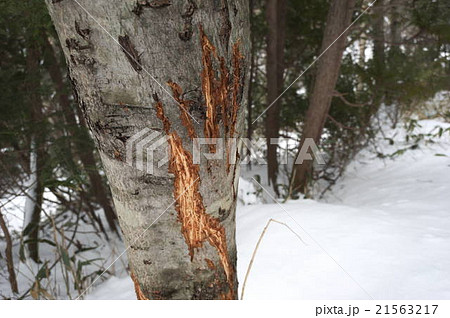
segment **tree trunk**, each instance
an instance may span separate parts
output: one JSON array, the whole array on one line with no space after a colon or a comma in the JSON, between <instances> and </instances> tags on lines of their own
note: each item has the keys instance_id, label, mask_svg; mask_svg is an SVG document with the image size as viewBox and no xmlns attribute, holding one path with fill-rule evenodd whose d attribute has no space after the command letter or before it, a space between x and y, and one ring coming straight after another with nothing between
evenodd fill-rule
<instances>
[{"instance_id":1,"label":"tree trunk","mask_svg":"<svg viewBox=\"0 0 450 318\"><path fill-rule=\"evenodd\" d=\"M265 131L267 142L267 162L269 185L271 183L278 197L279 193L277 187L278 164L277 155L278 144L271 144L271 139L279 139L281 99L278 99L272 106L271 104L277 99L282 92L283 88L284 56L285 30L286 0L268 0L266 4L266 15L268 27L267 42L267 68L266 72L267 78L267 106L271 105L267 111L265 121Z\"/></svg>"},{"instance_id":2,"label":"tree trunk","mask_svg":"<svg viewBox=\"0 0 450 318\"><path fill-rule=\"evenodd\" d=\"M65 121L68 126L69 133L73 136L77 153L88 175L92 192L97 201L104 211L105 216L109 226L113 232L118 233L116 222L117 217L112 207L106 190L101 177L96 166L96 162L90 140L81 140L81 136L77 136L77 132L81 126L76 122L75 110L72 108L69 96L66 91L66 87L64 83L63 77L59 63L53 48L44 33L43 41L47 59L47 67L48 71L57 91L60 106L63 112ZM85 138L90 138L86 134Z\"/></svg>"},{"instance_id":3,"label":"tree trunk","mask_svg":"<svg viewBox=\"0 0 450 318\"><path fill-rule=\"evenodd\" d=\"M317 72L315 78L303 129L300 147L304 144L306 138L312 138L318 146L324 125L331 103L333 93L338 77L342 59L342 55L346 45L346 34L344 34L327 50L317 62ZM355 2L355 0L332 0L328 14L321 47L321 52L324 52L341 34L350 24ZM293 171L294 175L292 189L299 192L306 193L308 182L312 176L313 165L311 160L305 160L300 164L294 164Z\"/></svg>"},{"instance_id":4,"label":"tree trunk","mask_svg":"<svg viewBox=\"0 0 450 318\"><path fill-rule=\"evenodd\" d=\"M208 161L202 156L200 165L194 164L191 149L196 137L214 138L239 136L243 130L248 80L246 76L250 49L249 42L248 3L244 1L130 1L78 1L83 8L74 1L56 1L46 0L65 53L72 81L87 123L92 133L106 172L122 231L128 247L128 256L138 299L236 299L237 292L235 230L235 210L239 169L232 161ZM170 166L154 164L151 173L138 168L140 153L135 154L137 163L126 162L128 147L144 129L148 129L147 137L153 132L168 137ZM154 158L164 158L165 152L161 147L154 150ZM229 155L237 155L230 142L224 151ZM218 150L212 146L203 149L212 152Z\"/></svg>"},{"instance_id":5,"label":"tree trunk","mask_svg":"<svg viewBox=\"0 0 450 318\"><path fill-rule=\"evenodd\" d=\"M30 118L32 123L29 155L30 153L30 183L28 193L25 204L25 210L23 232L24 230L24 242L26 243L28 251L28 256L37 263L39 262L39 241L38 243L40 221L44 190L43 177L43 173L45 158L45 142L44 121L42 110L42 99L39 91L40 87L39 64L40 63L39 52L36 42L30 41L27 51L26 63L27 75L27 85L31 114Z\"/></svg>"},{"instance_id":6,"label":"tree trunk","mask_svg":"<svg viewBox=\"0 0 450 318\"><path fill-rule=\"evenodd\" d=\"M396 50L400 48L400 43L402 42L401 33L401 8L404 4L405 5L403 0L391 0L390 5L391 5L390 12L390 41L392 46L389 48Z\"/></svg>"},{"instance_id":7,"label":"tree trunk","mask_svg":"<svg viewBox=\"0 0 450 318\"><path fill-rule=\"evenodd\" d=\"M15 271L14 268L14 263L12 251L13 248L12 241L11 237L4 218L1 209L0 212L0 227L2 230L4 234L6 243L5 255L6 259L7 267L11 289L13 293L18 293L18 288Z\"/></svg>"},{"instance_id":8,"label":"tree trunk","mask_svg":"<svg viewBox=\"0 0 450 318\"><path fill-rule=\"evenodd\" d=\"M374 5L373 12L373 44L374 42L373 54L375 81L374 98L374 102L371 108L370 116L375 113L379 108L384 99L385 91L384 84L383 80L385 71L385 47L384 16L384 12L385 0L378 0Z\"/></svg>"},{"instance_id":9,"label":"tree trunk","mask_svg":"<svg viewBox=\"0 0 450 318\"><path fill-rule=\"evenodd\" d=\"M253 82L256 82L254 77L256 72L255 67L255 61L257 57L255 45L254 24L253 18L254 10L254 0L249 0L249 13L250 11L249 17L251 33L250 35L251 45L250 61L249 76L248 95L247 100L247 139L250 140L252 139L253 131L252 107L253 101ZM247 147L247 151L246 155L248 156L249 160L247 165L247 169L250 170L251 168L251 149Z\"/></svg>"}]
</instances>

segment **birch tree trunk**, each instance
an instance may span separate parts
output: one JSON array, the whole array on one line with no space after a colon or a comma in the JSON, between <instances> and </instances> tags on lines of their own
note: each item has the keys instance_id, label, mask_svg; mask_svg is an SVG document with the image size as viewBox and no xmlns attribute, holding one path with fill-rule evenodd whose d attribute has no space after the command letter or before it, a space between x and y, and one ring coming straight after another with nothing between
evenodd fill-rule
<instances>
[{"instance_id":1,"label":"birch tree trunk","mask_svg":"<svg viewBox=\"0 0 450 318\"><path fill-rule=\"evenodd\" d=\"M138 299L237 299L235 228L235 210L239 170L237 165L228 160L207 160L202 156L200 165L194 165L192 151L193 139L197 137L215 138L239 136L243 129L243 111L246 106L247 72L250 44L249 39L248 2L243 0L235 1L181 1L159 0L152 1L120 0L46 0L66 57L78 101L98 148L107 176L121 227L128 247L128 256ZM126 145L144 129L169 137L169 167L155 165L151 174L126 163ZM157 148L153 158L164 158L165 150ZM226 149L227 155L237 155L228 142ZM216 152L215 146L204 147L205 152Z\"/></svg>"},{"instance_id":2,"label":"birch tree trunk","mask_svg":"<svg viewBox=\"0 0 450 318\"><path fill-rule=\"evenodd\" d=\"M316 144L319 144L324 125L330 108L333 92L338 78L342 57L346 44L346 33L338 39L341 34L350 24L355 3L355 0L332 0L327 17L321 48L322 53L329 47L325 54L321 57L317 63L317 70L302 133L300 149L304 143L306 138L312 138ZM306 193L308 182L311 178L313 165L311 160L306 160L299 164L294 164L293 169L294 176L292 190ZM332 46L329 45L337 40Z\"/></svg>"}]
</instances>

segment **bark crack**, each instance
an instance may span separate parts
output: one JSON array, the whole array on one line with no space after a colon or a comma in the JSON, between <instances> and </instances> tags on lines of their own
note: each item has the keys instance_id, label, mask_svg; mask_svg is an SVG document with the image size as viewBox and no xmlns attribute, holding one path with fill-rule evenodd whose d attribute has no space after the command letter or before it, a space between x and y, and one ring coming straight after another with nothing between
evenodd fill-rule
<instances>
[{"instance_id":1,"label":"bark crack","mask_svg":"<svg viewBox=\"0 0 450 318\"><path fill-rule=\"evenodd\" d=\"M179 38L183 41L188 41L192 38L193 32L192 17L197 7L194 1L192 0L187 0L187 4L184 10L184 11L181 15L184 21L184 24L183 31L179 32Z\"/></svg>"},{"instance_id":2,"label":"bark crack","mask_svg":"<svg viewBox=\"0 0 450 318\"><path fill-rule=\"evenodd\" d=\"M172 1L170 0L155 0L151 1L145 0L138 0L135 5L132 11L134 13L139 17L142 13L144 8L149 8L158 9L166 7L172 5Z\"/></svg>"},{"instance_id":3,"label":"bark crack","mask_svg":"<svg viewBox=\"0 0 450 318\"><path fill-rule=\"evenodd\" d=\"M119 36L118 40L121 47L133 69L137 72L143 71L142 70L140 56L135 47L131 41L128 35L123 35L125 36Z\"/></svg>"}]
</instances>

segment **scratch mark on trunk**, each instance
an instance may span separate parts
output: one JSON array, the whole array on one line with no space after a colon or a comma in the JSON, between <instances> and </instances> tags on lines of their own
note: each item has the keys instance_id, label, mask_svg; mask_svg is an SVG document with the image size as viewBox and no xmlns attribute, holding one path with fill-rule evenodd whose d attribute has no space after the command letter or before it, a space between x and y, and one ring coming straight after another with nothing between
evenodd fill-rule
<instances>
[{"instance_id":1,"label":"scratch mark on trunk","mask_svg":"<svg viewBox=\"0 0 450 318\"><path fill-rule=\"evenodd\" d=\"M221 117L223 124L224 138L234 138L237 124L237 117L239 110L242 97L242 82L241 61L243 57L240 52L239 48L240 44L238 40L233 46L232 61L233 72L232 73L232 82L230 85L230 72L226 64L224 57L219 57L215 48L211 43L200 24L200 38L202 50L202 61L203 69L201 74L202 84L202 90L206 105L206 118L204 128L205 138L213 139L218 138L220 133L218 115L218 108L221 107ZM227 145L227 171L229 172L230 162L229 164L230 152L230 143L228 140ZM213 59L219 67L220 76L216 79ZM215 153L215 144L210 145L210 152Z\"/></svg>"},{"instance_id":2,"label":"scratch mark on trunk","mask_svg":"<svg viewBox=\"0 0 450 318\"><path fill-rule=\"evenodd\" d=\"M180 117L184 126L185 126L191 139L193 139L197 137L191 117L189 115L190 108L194 101L190 100L186 100L182 98L183 91L181 87L173 81L169 81L168 84L172 90L173 96L178 103L180 110Z\"/></svg>"},{"instance_id":3,"label":"scratch mark on trunk","mask_svg":"<svg viewBox=\"0 0 450 318\"><path fill-rule=\"evenodd\" d=\"M189 256L193 259L195 250L201 248L207 240L218 252L219 258L226 276L229 290L222 298L234 299L234 267L229 259L227 247L225 230L217 219L207 214L199 189L200 185L200 181L199 166L193 164L192 154L184 148L181 138L176 131L171 130L171 125L169 119L165 116L162 103L156 94L153 94L157 116L163 124L164 130L169 137L170 157L169 171L174 174L175 178L174 183L174 196L176 200L175 208L178 213L178 219L181 224L181 230L189 249ZM178 94L176 86L173 85Z\"/></svg>"},{"instance_id":4,"label":"scratch mark on trunk","mask_svg":"<svg viewBox=\"0 0 450 318\"><path fill-rule=\"evenodd\" d=\"M222 97L224 88L220 87L223 81L218 82L215 77L212 58L213 56L217 61L218 58L216 50L207 37L204 32L202 26L200 26L200 38L202 50L202 60L203 70L201 75L202 85L202 90L206 104L206 118L204 126L204 130L205 138L213 140L219 137L219 130L217 114L217 107L219 107L222 102ZM215 144L211 144L209 147L212 153L216 152Z\"/></svg>"}]
</instances>

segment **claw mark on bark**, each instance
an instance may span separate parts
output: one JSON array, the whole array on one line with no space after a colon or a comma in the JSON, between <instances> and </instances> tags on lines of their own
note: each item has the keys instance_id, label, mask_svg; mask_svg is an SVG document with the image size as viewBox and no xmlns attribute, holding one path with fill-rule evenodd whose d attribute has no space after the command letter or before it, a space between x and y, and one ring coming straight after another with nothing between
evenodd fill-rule
<instances>
[{"instance_id":1,"label":"claw mark on bark","mask_svg":"<svg viewBox=\"0 0 450 318\"><path fill-rule=\"evenodd\" d=\"M169 171L174 174L175 178L174 183L174 197L177 198L175 208L178 213L178 219L181 224L181 230L189 249L189 254L192 261L195 250L201 248L206 240L217 250L221 264L226 275L229 291L222 297L232 299L234 298L234 269L228 255L225 230L217 219L207 214L199 189L200 181L199 166L193 164L192 154L184 148L180 137L176 131L171 130L171 125L169 119L165 116L162 103L156 94L153 94L157 116L163 124L164 130L169 137L170 157Z\"/></svg>"},{"instance_id":2,"label":"claw mark on bark","mask_svg":"<svg viewBox=\"0 0 450 318\"><path fill-rule=\"evenodd\" d=\"M200 26L200 38L202 50L202 60L203 70L201 75L202 81L202 91L205 99L206 107L206 118L204 128L205 138L213 139L218 137L220 132L218 120L218 108L221 108L221 114L224 132L225 137L232 138L235 136L237 121L237 117L242 97L242 82L241 61L243 57L240 52L239 48L240 44L238 40L233 46L232 61L233 72L232 70L232 80L230 85L230 73L223 57L219 57L214 46L213 46L204 32L202 26ZM213 59L219 66L220 77L216 79ZM227 171L229 171L230 144L228 141L227 148ZM210 151L215 153L215 145L210 145Z\"/></svg>"},{"instance_id":3,"label":"claw mark on bark","mask_svg":"<svg viewBox=\"0 0 450 318\"><path fill-rule=\"evenodd\" d=\"M144 8L150 8L157 9L166 7L171 5L173 1L169 0L156 0L152 1L144 0L138 0L135 5L135 6L132 11L134 13L139 17L142 13Z\"/></svg>"},{"instance_id":4,"label":"claw mark on bark","mask_svg":"<svg viewBox=\"0 0 450 318\"><path fill-rule=\"evenodd\" d=\"M213 140L219 137L219 130L217 112L217 108L223 104L223 97L226 96L228 90L227 85L223 86L228 80L228 74L221 72L221 77L218 81L215 77L215 71L213 65L212 58L219 60L215 47L211 43L205 34L202 26L200 26L200 39L202 50L202 60L203 70L201 75L202 85L202 89L206 104L206 118L204 126L204 130L205 138ZM216 153L216 148L214 144L211 144L209 148L212 153ZM221 64L225 64L223 58L221 60ZM220 68L225 70L225 68Z\"/></svg>"},{"instance_id":5,"label":"claw mark on bark","mask_svg":"<svg viewBox=\"0 0 450 318\"><path fill-rule=\"evenodd\" d=\"M186 128L191 139L193 139L197 137L191 118L189 115L191 105L195 102L191 100L186 100L181 97L183 94L182 88L179 85L172 81L170 81L167 83L172 90L173 96L178 103L180 110L180 116L182 123Z\"/></svg>"},{"instance_id":6,"label":"claw mark on bark","mask_svg":"<svg viewBox=\"0 0 450 318\"><path fill-rule=\"evenodd\" d=\"M213 261L207 258L205 258L205 260L207 264L207 265L211 270L215 270L216 268L216 266L215 266Z\"/></svg>"},{"instance_id":7,"label":"claw mark on bark","mask_svg":"<svg viewBox=\"0 0 450 318\"><path fill-rule=\"evenodd\" d=\"M129 62L133 68L136 72L140 72L142 70L140 58L140 55L131 41L128 35L123 35L125 36L119 36L118 40L123 52L124 52Z\"/></svg>"}]
</instances>

